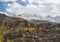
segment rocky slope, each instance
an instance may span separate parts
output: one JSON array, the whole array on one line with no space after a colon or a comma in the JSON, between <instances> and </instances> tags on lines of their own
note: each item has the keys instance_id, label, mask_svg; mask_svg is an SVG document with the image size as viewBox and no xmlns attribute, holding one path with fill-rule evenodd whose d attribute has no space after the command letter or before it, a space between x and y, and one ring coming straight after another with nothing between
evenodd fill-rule
<instances>
[{"instance_id":1,"label":"rocky slope","mask_svg":"<svg viewBox=\"0 0 60 42\"><path fill-rule=\"evenodd\" d=\"M0 17L0 21L2 21L2 23L0 27L0 28L4 29L7 28L9 28L3 33L4 35L3 36L3 40L0 42L60 42L60 24L48 21L41 20L43 21L38 20L34 20L28 21L22 18L16 17L7 16L2 14L0 14L1 18ZM2 27L2 25L3 25L3 26ZM1 32L1 29L0 30Z\"/></svg>"}]
</instances>

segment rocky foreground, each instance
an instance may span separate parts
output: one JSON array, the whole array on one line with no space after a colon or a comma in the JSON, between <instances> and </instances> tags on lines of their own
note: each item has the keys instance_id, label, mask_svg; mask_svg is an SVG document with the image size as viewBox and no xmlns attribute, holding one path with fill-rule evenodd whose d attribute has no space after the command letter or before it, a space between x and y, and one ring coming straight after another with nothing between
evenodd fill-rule
<instances>
[{"instance_id":1,"label":"rocky foreground","mask_svg":"<svg viewBox=\"0 0 60 42\"><path fill-rule=\"evenodd\" d=\"M4 40L3 40L4 42L8 42L8 41L11 40L11 42L60 42L60 31L57 31L57 30L37 30L37 31L29 32L29 31L21 31L20 29L19 31L12 31L4 35ZM9 38L7 39L7 38ZM10 39L8 40L8 39Z\"/></svg>"}]
</instances>

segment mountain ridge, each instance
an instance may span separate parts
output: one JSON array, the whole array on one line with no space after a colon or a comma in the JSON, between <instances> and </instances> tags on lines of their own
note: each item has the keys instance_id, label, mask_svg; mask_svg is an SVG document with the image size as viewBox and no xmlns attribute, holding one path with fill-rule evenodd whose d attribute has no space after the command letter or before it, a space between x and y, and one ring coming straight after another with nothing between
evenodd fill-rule
<instances>
[{"instance_id":1,"label":"mountain ridge","mask_svg":"<svg viewBox=\"0 0 60 42\"><path fill-rule=\"evenodd\" d=\"M35 15L25 14L27 15L23 14L20 14L22 15L18 15L18 17L21 17L27 20L31 20L35 19L36 20L42 20L46 21L44 20L49 21L59 23L60 23L60 16L56 16L54 17L49 15L45 16L38 15L34 14Z\"/></svg>"}]
</instances>

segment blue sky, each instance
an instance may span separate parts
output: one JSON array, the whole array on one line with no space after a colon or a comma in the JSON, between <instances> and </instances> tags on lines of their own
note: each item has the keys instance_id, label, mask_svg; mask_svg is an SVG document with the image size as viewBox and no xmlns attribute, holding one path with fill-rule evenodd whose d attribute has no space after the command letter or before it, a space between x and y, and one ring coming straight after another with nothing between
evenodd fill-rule
<instances>
[{"instance_id":1,"label":"blue sky","mask_svg":"<svg viewBox=\"0 0 60 42\"><path fill-rule=\"evenodd\" d=\"M4 4L7 4L3 2L0 2L0 11L3 11L1 12L5 11L6 7Z\"/></svg>"},{"instance_id":2,"label":"blue sky","mask_svg":"<svg viewBox=\"0 0 60 42\"><path fill-rule=\"evenodd\" d=\"M15 3L10 1L4 2L5 1L0 1L0 12L4 12L8 13L10 12L5 11L7 10L6 9L8 6L8 4L12 4ZM28 5L29 1L24 2L21 0L17 0L16 2L23 6L24 6ZM10 13L12 15L14 13Z\"/></svg>"},{"instance_id":3,"label":"blue sky","mask_svg":"<svg viewBox=\"0 0 60 42\"><path fill-rule=\"evenodd\" d=\"M9 2L4 2L0 1L0 11L3 12L4 12L7 6L7 4L13 4L15 2L7 1ZM23 6L25 6L29 4L29 1L23 2L25 1L19 0L16 1L16 2Z\"/></svg>"},{"instance_id":4,"label":"blue sky","mask_svg":"<svg viewBox=\"0 0 60 42\"><path fill-rule=\"evenodd\" d=\"M10 15L17 14L15 15L24 14L35 14L47 16L47 15L56 16L60 16L60 0L0 0L0 12L4 12L8 14L9 15Z\"/></svg>"}]
</instances>

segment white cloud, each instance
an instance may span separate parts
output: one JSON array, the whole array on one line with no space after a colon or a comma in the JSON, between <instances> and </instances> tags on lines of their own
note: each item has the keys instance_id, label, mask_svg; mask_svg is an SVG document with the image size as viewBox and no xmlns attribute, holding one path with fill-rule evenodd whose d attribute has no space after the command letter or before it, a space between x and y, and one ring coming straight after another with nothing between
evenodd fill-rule
<instances>
[{"instance_id":1,"label":"white cloud","mask_svg":"<svg viewBox=\"0 0 60 42\"><path fill-rule=\"evenodd\" d=\"M39 3L47 1L45 0L27 0L31 3L34 2Z\"/></svg>"},{"instance_id":2,"label":"white cloud","mask_svg":"<svg viewBox=\"0 0 60 42\"><path fill-rule=\"evenodd\" d=\"M55 16L59 16L60 13L59 12L60 9L56 7L58 6L55 6L59 3L57 2L60 2L59 0L54 0L56 1L52 0L47 1L49 0L28 0L30 3L29 5L28 3L28 5L24 7L18 3L16 2L15 2L12 4L8 4L8 6L6 10L8 11L6 12L10 12L16 14L17 15L26 13L24 14L32 14L30 15L35 14L46 16L48 15ZM39 5L35 5L31 4L34 2L39 3L41 2L42 3L46 2L51 3L55 3L53 5L49 6L44 5L40 4ZM26 0L22 0L25 1L26 1Z\"/></svg>"},{"instance_id":3,"label":"white cloud","mask_svg":"<svg viewBox=\"0 0 60 42\"><path fill-rule=\"evenodd\" d=\"M27 0L31 3L34 2L40 3L43 2L41 3L46 2L57 4L55 3L60 3L60 0Z\"/></svg>"},{"instance_id":4,"label":"white cloud","mask_svg":"<svg viewBox=\"0 0 60 42\"><path fill-rule=\"evenodd\" d=\"M0 0L0 1L4 2L8 2L9 1L14 2L18 0Z\"/></svg>"},{"instance_id":5,"label":"white cloud","mask_svg":"<svg viewBox=\"0 0 60 42\"><path fill-rule=\"evenodd\" d=\"M60 0L47 0L47 2L53 3L57 4L55 3L60 3Z\"/></svg>"},{"instance_id":6,"label":"white cloud","mask_svg":"<svg viewBox=\"0 0 60 42\"><path fill-rule=\"evenodd\" d=\"M48 9L44 6L43 5L39 6L34 5L30 4L25 7L24 7L19 4L15 2L16 3L10 4L8 4L8 6L6 10L9 12L11 12L17 14L24 14L22 13L31 14L35 14L42 15L46 15L45 12L46 9Z\"/></svg>"},{"instance_id":7,"label":"white cloud","mask_svg":"<svg viewBox=\"0 0 60 42\"><path fill-rule=\"evenodd\" d=\"M27 0L21 0L25 2Z\"/></svg>"},{"instance_id":8,"label":"white cloud","mask_svg":"<svg viewBox=\"0 0 60 42\"><path fill-rule=\"evenodd\" d=\"M11 12L15 14L18 14L23 13L24 9L24 7L19 4L15 2L12 4L8 4L8 6L6 10L9 12Z\"/></svg>"},{"instance_id":9,"label":"white cloud","mask_svg":"<svg viewBox=\"0 0 60 42\"><path fill-rule=\"evenodd\" d=\"M25 7L24 7L19 4L15 2L16 3L10 4L8 4L8 6L6 10L9 12L11 12L17 14L29 13L32 11L36 12L34 11L35 9L36 11L37 7L33 5L28 5Z\"/></svg>"}]
</instances>

